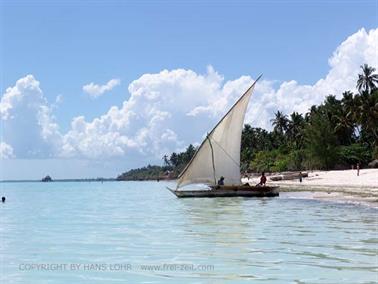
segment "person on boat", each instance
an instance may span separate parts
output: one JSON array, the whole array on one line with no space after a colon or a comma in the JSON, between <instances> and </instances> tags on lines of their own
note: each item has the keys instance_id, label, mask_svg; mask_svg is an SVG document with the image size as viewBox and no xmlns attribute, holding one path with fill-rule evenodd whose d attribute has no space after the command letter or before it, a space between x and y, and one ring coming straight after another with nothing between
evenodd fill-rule
<instances>
[{"instance_id":1,"label":"person on boat","mask_svg":"<svg viewBox=\"0 0 378 284\"><path fill-rule=\"evenodd\" d=\"M223 186L224 184L224 179L226 179L222 176L221 176L217 183L219 187L220 186Z\"/></svg>"},{"instance_id":2,"label":"person on boat","mask_svg":"<svg viewBox=\"0 0 378 284\"><path fill-rule=\"evenodd\" d=\"M266 184L266 180L267 180L264 172L262 172L262 174L260 178L260 182L256 185L259 186L265 186Z\"/></svg>"}]
</instances>

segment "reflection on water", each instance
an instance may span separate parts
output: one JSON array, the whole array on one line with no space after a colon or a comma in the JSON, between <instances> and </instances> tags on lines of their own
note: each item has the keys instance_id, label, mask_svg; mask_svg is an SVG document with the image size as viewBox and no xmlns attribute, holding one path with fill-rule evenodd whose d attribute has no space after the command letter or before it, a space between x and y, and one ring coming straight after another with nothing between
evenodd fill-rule
<instances>
[{"instance_id":1,"label":"reflection on water","mask_svg":"<svg viewBox=\"0 0 378 284\"><path fill-rule=\"evenodd\" d=\"M1 220L0 227L1 283L125 283L224 283L228 282L279 283L374 283L377 279L378 222L376 209L367 207L312 200L285 198L230 198L178 199L165 189L166 183L144 182L126 182L122 183L24 183L2 184L2 190L7 197L7 203L1 206ZM133 269L116 271L83 269L58 271L20 270L20 265L29 263L104 264L129 264ZM182 264L191 265L191 269L179 269ZM161 265L147 270L145 265ZM166 269L172 264L176 265L175 269Z\"/></svg>"}]
</instances>

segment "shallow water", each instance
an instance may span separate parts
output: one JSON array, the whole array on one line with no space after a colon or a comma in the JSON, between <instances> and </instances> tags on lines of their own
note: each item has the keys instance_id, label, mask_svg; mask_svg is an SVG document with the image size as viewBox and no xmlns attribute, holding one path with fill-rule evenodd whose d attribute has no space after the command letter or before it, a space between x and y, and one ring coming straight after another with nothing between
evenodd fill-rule
<instances>
[{"instance_id":1,"label":"shallow water","mask_svg":"<svg viewBox=\"0 0 378 284\"><path fill-rule=\"evenodd\" d=\"M0 283L197 283L376 283L378 279L378 210L370 207L291 197L285 193L279 198L254 199L249 198L178 199L165 189L166 182L87 182L75 183L0 183L0 194L7 196L6 204L0 204L0 244L1 270Z\"/></svg>"}]
</instances>

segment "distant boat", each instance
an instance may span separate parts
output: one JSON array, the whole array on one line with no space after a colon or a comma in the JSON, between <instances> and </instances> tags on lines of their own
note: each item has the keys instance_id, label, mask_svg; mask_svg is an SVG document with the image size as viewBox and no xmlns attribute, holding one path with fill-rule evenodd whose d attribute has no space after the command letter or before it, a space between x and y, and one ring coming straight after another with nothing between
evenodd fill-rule
<instances>
[{"instance_id":1,"label":"distant boat","mask_svg":"<svg viewBox=\"0 0 378 284\"><path fill-rule=\"evenodd\" d=\"M240 158L241 138L245 115L250 98L256 83L261 78L261 74L256 80L223 117L206 137L190 161L178 177L176 189L168 189L178 197L218 197L249 196L251 197L278 196L278 187L274 187L264 186L260 187L245 185L241 184L240 165ZM191 184L203 184L208 186L208 189L202 190L182 190L183 187ZM224 176L224 185L218 185L218 180Z\"/></svg>"}]
</instances>

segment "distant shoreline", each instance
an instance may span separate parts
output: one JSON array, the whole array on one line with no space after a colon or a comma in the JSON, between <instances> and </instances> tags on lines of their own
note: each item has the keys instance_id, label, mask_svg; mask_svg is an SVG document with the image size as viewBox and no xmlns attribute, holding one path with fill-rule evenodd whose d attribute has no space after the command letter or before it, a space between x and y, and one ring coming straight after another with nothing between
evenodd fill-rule
<instances>
[{"instance_id":1,"label":"distant shoreline","mask_svg":"<svg viewBox=\"0 0 378 284\"><path fill-rule=\"evenodd\" d=\"M303 182L299 182L299 178L288 180L273 181L269 178L275 175L279 175L279 173L268 175L267 185L276 185L280 187L279 191L285 196L292 198L308 199L357 204L363 204L372 207L378 208L378 169L361 169L358 177L357 170L317 171L308 172L308 177L303 178ZM98 177L93 179L58 179L48 182L43 182L40 180L2 180L0 183L14 183L31 182L35 183L80 182L128 182L126 181L138 182L151 181L158 182L156 178L150 179L121 180L114 178L102 179ZM243 183L247 182L253 185L258 183L260 177L256 174L251 174L249 178L242 178ZM170 179L160 179L161 182L169 181L174 182L174 178Z\"/></svg>"},{"instance_id":2,"label":"distant shoreline","mask_svg":"<svg viewBox=\"0 0 378 284\"><path fill-rule=\"evenodd\" d=\"M378 169L360 169L360 176L357 176L356 170L339 170L321 171L317 170L308 172L308 177L304 178L302 183L297 179L274 181L270 180L271 175L272 176L280 175L280 173L273 173L267 174L268 179L266 184L276 185L280 186L282 192L294 191L346 191L358 194L364 194L367 190L369 194L378 195ZM75 179L69 178L67 179L54 179L48 182L89 182L140 181L157 181L157 178L133 179L101 178L87 178ZM242 178L243 183L248 182L252 185L257 184L260 177L258 173L250 173L250 178ZM43 182L40 180L0 180L0 183L13 182ZM176 181L175 176L169 179L165 178L159 178L160 182L169 181ZM289 173L296 173L295 172L286 172Z\"/></svg>"},{"instance_id":3,"label":"distant shoreline","mask_svg":"<svg viewBox=\"0 0 378 284\"><path fill-rule=\"evenodd\" d=\"M116 182L135 181L157 181L157 178L149 179L133 179L123 180L115 178L110 178L108 179L102 179L104 180L98 179L53 179L52 181L44 182L41 180L0 180L0 183L6 183L11 182L9 183L15 182L13 183L20 182L41 182L45 183L56 182ZM173 181L177 179L175 178L171 179L159 179L159 181Z\"/></svg>"}]
</instances>

